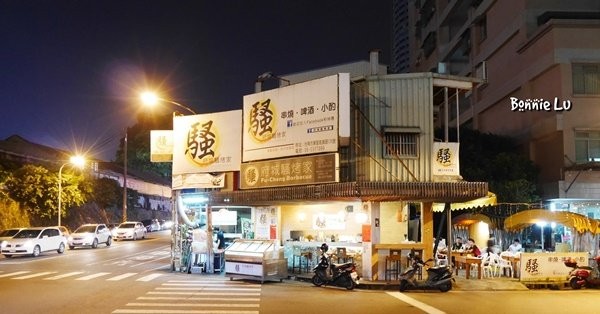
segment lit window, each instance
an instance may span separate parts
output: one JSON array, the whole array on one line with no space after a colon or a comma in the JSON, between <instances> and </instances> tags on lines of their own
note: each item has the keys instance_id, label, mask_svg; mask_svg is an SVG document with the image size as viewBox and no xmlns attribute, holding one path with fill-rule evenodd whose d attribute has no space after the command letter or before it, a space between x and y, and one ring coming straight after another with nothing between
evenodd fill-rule
<instances>
[{"instance_id":1,"label":"lit window","mask_svg":"<svg viewBox=\"0 0 600 314\"><path fill-rule=\"evenodd\" d=\"M595 161L596 162L600 161L600 131L593 131L589 132L575 132L575 152L576 162L583 163Z\"/></svg>"},{"instance_id":2,"label":"lit window","mask_svg":"<svg viewBox=\"0 0 600 314\"><path fill-rule=\"evenodd\" d=\"M573 64L572 67L573 94L579 94L596 95L600 94L600 64Z\"/></svg>"}]
</instances>

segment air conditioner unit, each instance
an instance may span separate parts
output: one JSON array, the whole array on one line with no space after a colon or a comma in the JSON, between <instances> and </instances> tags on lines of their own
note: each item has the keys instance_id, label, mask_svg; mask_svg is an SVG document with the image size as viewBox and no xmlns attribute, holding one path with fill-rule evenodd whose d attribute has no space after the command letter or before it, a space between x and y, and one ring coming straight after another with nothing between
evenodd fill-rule
<instances>
[{"instance_id":1,"label":"air conditioner unit","mask_svg":"<svg viewBox=\"0 0 600 314\"><path fill-rule=\"evenodd\" d=\"M487 83L488 77L486 61L482 61L476 68L476 77L482 79L484 83Z\"/></svg>"}]
</instances>

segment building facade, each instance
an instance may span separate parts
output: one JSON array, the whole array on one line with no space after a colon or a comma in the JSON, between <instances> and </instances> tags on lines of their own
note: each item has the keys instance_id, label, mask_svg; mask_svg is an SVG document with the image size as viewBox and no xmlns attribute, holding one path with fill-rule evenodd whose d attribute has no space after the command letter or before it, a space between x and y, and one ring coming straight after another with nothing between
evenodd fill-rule
<instances>
[{"instance_id":1,"label":"building facade","mask_svg":"<svg viewBox=\"0 0 600 314\"><path fill-rule=\"evenodd\" d=\"M456 111L450 111L449 117L452 122L484 132L509 136L518 139L523 151L540 169L539 188L546 207L567 210L574 210L587 215L600 216L600 184L595 163L600 160L600 106L600 2L584 0L568 1L542 1L534 0L512 1L464 1L420 0L410 2L409 15L411 28L410 37L411 52L410 61L412 71L428 71L481 78L483 82L471 91L458 95L460 104Z\"/></svg>"}]
</instances>

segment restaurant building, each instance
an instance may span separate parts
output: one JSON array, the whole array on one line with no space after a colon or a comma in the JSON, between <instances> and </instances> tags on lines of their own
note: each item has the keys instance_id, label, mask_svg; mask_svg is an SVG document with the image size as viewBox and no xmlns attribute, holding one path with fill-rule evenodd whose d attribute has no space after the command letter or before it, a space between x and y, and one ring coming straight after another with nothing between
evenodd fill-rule
<instances>
[{"instance_id":1,"label":"restaurant building","mask_svg":"<svg viewBox=\"0 0 600 314\"><path fill-rule=\"evenodd\" d=\"M458 153L459 144L434 138L434 128L448 129L448 112L456 108L457 95L469 92L478 81L471 78L431 73L387 74L379 64L377 52L372 52L371 60L275 78L280 80L283 86L245 96L243 110L205 115L175 117L173 135L173 187L175 194L174 216L205 215L209 231L232 212L240 212L239 223L229 228L230 236L272 240L282 249L293 271L299 262L310 263L316 261L317 247L324 242L328 242L335 258L343 260L351 259L359 265L361 276L373 280L384 279L385 258L395 250L417 249L427 258L431 258L434 239L432 204L462 202L487 196L488 188L486 182L464 182L460 176ZM223 145L206 160L208 142ZM179 262L174 248L174 266ZM205 160L199 157L202 148Z\"/></svg>"}]
</instances>

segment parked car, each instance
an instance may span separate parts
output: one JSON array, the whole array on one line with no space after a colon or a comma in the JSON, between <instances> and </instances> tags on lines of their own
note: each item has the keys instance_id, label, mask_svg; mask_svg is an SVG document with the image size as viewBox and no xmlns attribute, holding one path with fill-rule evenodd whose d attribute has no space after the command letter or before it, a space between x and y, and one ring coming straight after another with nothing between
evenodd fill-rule
<instances>
[{"instance_id":1,"label":"parked car","mask_svg":"<svg viewBox=\"0 0 600 314\"><path fill-rule=\"evenodd\" d=\"M9 258L15 255L30 255L36 257L40 255L43 252L55 250L59 253L63 253L66 246L66 239L58 227L37 227L35 228L26 228L20 231L12 238L3 243L0 250L0 253Z\"/></svg>"},{"instance_id":2,"label":"parked car","mask_svg":"<svg viewBox=\"0 0 600 314\"><path fill-rule=\"evenodd\" d=\"M10 239L20 231L25 228L8 228L10 229L1 230L0 233L0 245L5 242L5 241Z\"/></svg>"},{"instance_id":3,"label":"parked car","mask_svg":"<svg viewBox=\"0 0 600 314\"><path fill-rule=\"evenodd\" d=\"M81 247L88 246L92 248L97 248L98 244L103 243L107 245L105 246L110 246L112 242L112 236L110 231L105 224L84 224L75 230L68 238L68 245L70 249L74 249L76 247Z\"/></svg>"},{"instance_id":4,"label":"parked car","mask_svg":"<svg viewBox=\"0 0 600 314\"><path fill-rule=\"evenodd\" d=\"M146 229L141 222L137 222L127 221L129 222L124 222L120 224L117 228L113 229L112 234L114 240L120 240L129 239L136 240L140 238L144 239L146 235Z\"/></svg>"},{"instance_id":5,"label":"parked car","mask_svg":"<svg viewBox=\"0 0 600 314\"><path fill-rule=\"evenodd\" d=\"M141 221L144 225L146 229L147 232L161 231L161 226L158 220L159 219L146 219L148 220L143 220Z\"/></svg>"}]
</instances>

